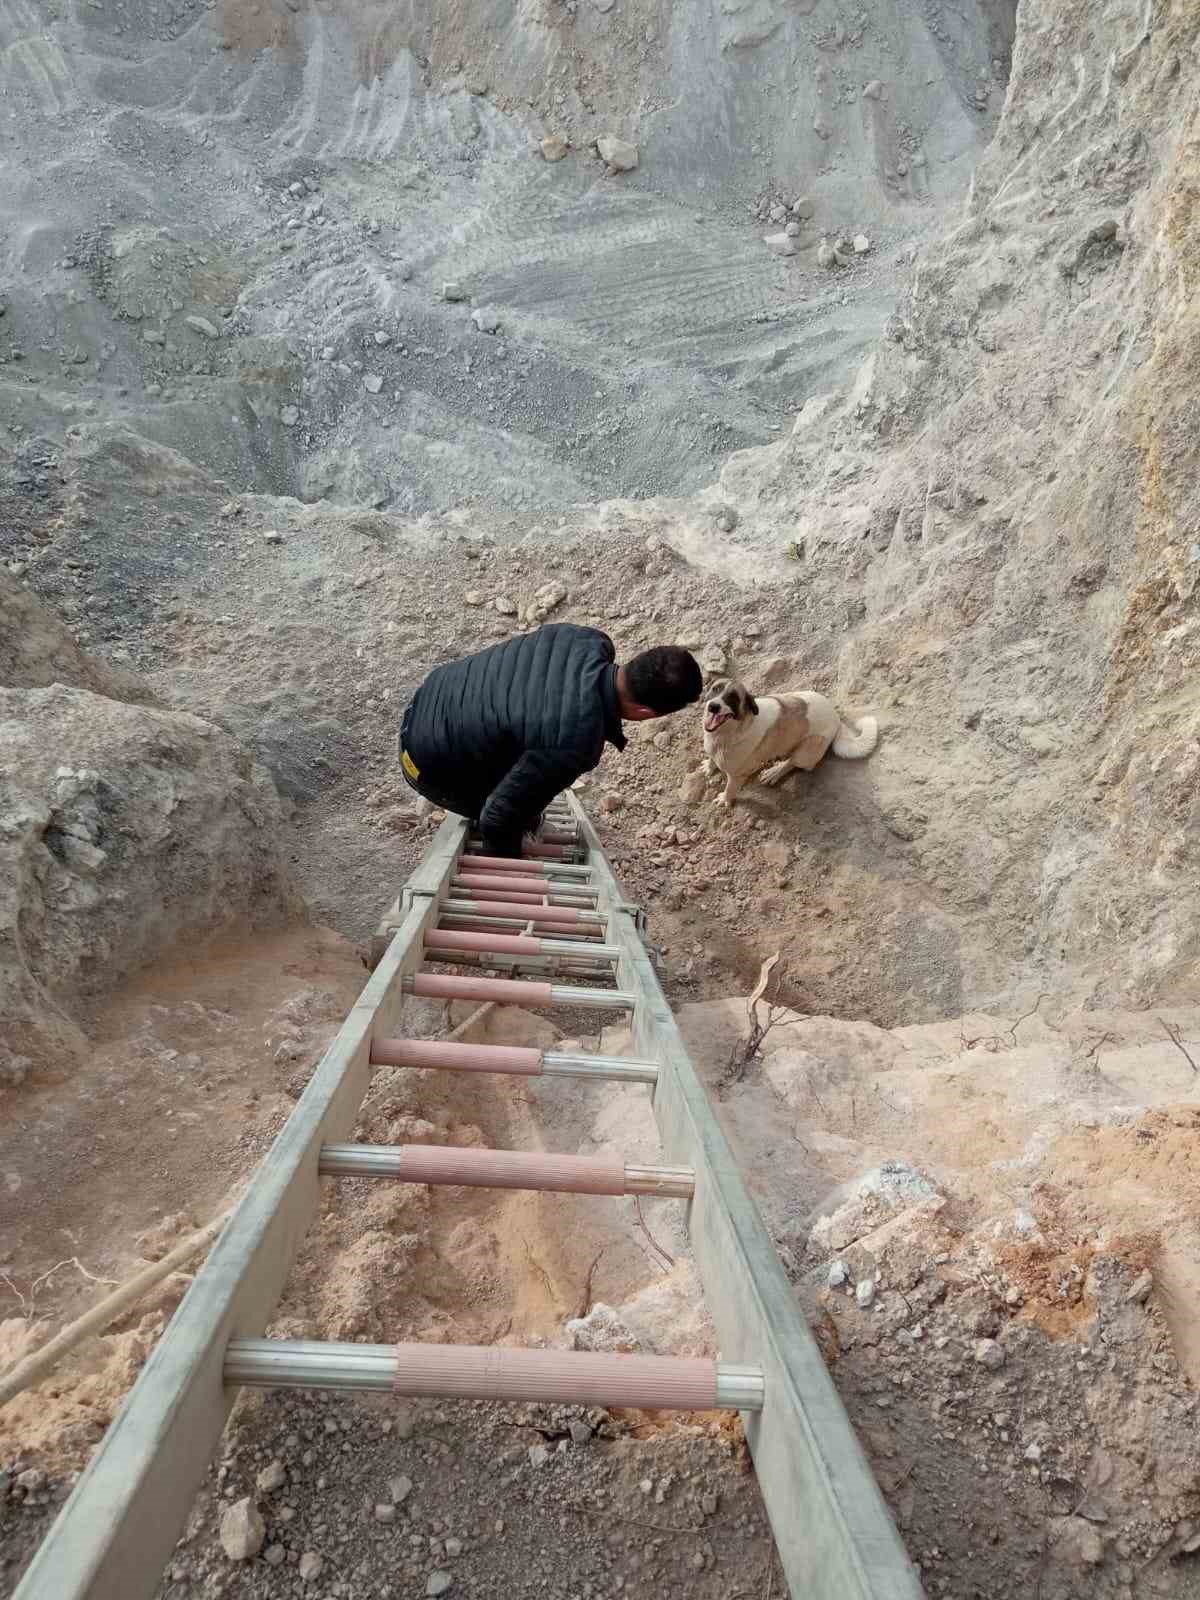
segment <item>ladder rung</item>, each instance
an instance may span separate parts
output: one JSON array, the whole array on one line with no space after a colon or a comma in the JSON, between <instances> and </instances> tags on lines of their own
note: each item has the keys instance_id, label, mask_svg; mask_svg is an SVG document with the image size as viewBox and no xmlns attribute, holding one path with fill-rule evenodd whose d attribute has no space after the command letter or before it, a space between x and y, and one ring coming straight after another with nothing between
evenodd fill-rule
<instances>
[{"instance_id":1,"label":"ladder rung","mask_svg":"<svg viewBox=\"0 0 1200 1600\"><path fill-rule=\"evenodd\" d=\"M455 898L469 898L482 903L487 901L526 905L551 909L561 907L579 910L597 910L598 897L594 894L574 893L563 894L545 893L535 890L494 889L489 887L474 887L464 884L458 879L451 879L448 887L451 892L457 891Z\"/></svg>"},{"instance_id":2,"label":"ladder rung","mask_svg":"<svg viewBox=\"0 0 1200 1600\"><path fill-rule=\"evenodd\" d=\"M576 863L582 854L580 848L574 845L562 843L532 843L524 846L521 859L534 862ZM482 838L473 835L464 854L470 856L482 848Z\"/></svg>"},{"instance_id":3,"label":"ladder rung","mask_svg":"<svg viewBox=\"0 0 1200 1600\"><path fill-rule=\"evenodd\" d=\"M373 1040L370 1058L372 1066L390 1065L430 1069L500 1073L520 1075L552 1075L655 1084L659 1072L654 1062L540 1050L532 1047L503 1046L401 1038Z\"/></svg>"},{"instance_id":4,"label":"ladder rung","mask_svg":"<svg viewBox=\"0 0 1200 1600\"><path fill-rule=\"evenodd\" d=\"M451 931L439 928L425 933L426 959L441 959L433 954L434 949L449 951L472 952L483 955L494 954L533 956L585 956L592 961L619 960L621 953L620 947L608 944L580 942L535 936Z\"/></svg>"},{"instance_id":5,"label":"ladder rung","mask_svg":"<svg viewBox=\"0 0 1200 1600\"><path fill-rule=\"evenodd\" d=\"M562 881L531 875L492 873L467 873L450 878L451 887L491 893L510 891L523 899L531 895L553 895L555 891L566 892ZM581 898L585 896L593 903L597 897L596 891L580 887L572 893Z\"/></svg>"},{"instance_id":6,"label":"ladder rung","mask_svg":"<svg viewBox=\"0 0 1200 1600\"><path fill-rule=\"evenodd\" d=\"M764 1379L760 1368L699 1359L549 1350L421 1344L377 1345L235 1338L227 1345L223 1376L226 1384L270 1388L308 1388L393 1392L412 1397L483 1399L593 1405L609 1408L760 1411L764 1403Z\"/></svg>"},{"instance_id":7,"label":"ladder rung","mask_svg":"<svg viewBox=\"0 0 1200 1600\"><path fill-rule=\"evenodd\" d=\"M549 983L417 973L403 979L403 991L422 998L472 1001L478 1003L489 1001L531 1007L572 1006L590 1009L634 1009L637 997L625 991L554 985Z\"/></svg>"},{"instance_id":8,"label":"ladder rung","mask_svg":"<svg viewBox=\"0 0 1200 1600\"><path fill-rule=\"evenodd\" d=\"M324 1144L321 1149L318 1169L323 1176L393 1179L408 1183L530 1190L616 1196L631 1194L690 1199L694 1192L694 1173L688 1168L631 1165L618 1158L411 1144L392 1146L360 1144Z\"/></svg>"},{"instance_id":9,"label":"ladder rung","mask_svg":"<svg viewBox=\"0 0 1200 1600\"><path fill-rule=\"evenodd\" d=\"M459 870L465 869L473 872L498 870L507 873L541 875L557 880L585 881L592 876L591 868L580 865L562 864L545 860L514 859L470 854L460 857Z\"/></svg>"},{"instance_id":10,"label":"ladder rung","mask_svg":"<svg viewBox=\"0 0 1200 1600\"><path fill-rule=\"evenodd\" d=\"M443 900L440 908L444 913L469 916L482 914L492 917L508 916L526 921L549 922L586 927L604 927L608 919L604 914L595 911L565 907L538 907L523 903L509 903L501 901L478 901L463 898Z\"/></svg>"},{"instance_id":11,"label":"ladder rung","mask_svg":"<svg viewBox=\"0 0 1200 1600\"><path fill-rule=\"evenodd\" d=\"M497 918L486 915L470 916L462 914L452 914L439 917L437 928L454 929L459 932L490 933L525 935L533 920L527 915L519 917L508 916ZM570 943L579 948L586 949L602 941L604 935L600 929L581 929L540 918L536 930L537 936L551 935L558 940Z\"/></svg>"}]
</instances>

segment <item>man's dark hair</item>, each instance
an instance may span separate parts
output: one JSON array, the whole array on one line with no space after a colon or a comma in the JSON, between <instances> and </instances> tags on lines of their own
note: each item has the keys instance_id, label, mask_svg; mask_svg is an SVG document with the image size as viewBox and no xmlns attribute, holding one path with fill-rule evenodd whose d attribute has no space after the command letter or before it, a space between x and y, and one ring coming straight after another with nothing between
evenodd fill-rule
<instances>
[{"instance_id":1,"label":"man's dark hair","mask_svg":"<svg viewBox=\"0 0 1200 1600\"><path fill-rule=\"evenodd\" d=\"M700 667L689 651L676 646L656 646L639 653L625 665L625 681L630 699L662 715L673 713L700 699L703 687L703 679Z\"/></svg>"}]
</instances>

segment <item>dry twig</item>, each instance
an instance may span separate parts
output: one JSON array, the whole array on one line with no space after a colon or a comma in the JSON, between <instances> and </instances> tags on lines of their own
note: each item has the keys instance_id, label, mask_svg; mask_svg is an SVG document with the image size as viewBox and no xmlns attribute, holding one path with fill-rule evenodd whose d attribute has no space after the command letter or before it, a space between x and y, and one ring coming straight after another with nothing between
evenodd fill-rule
<instances>
[{"instance_id":1,"label":"dry twig","mask_svg":"<svg viewBox=\"0 0 1200 1600\"><path fill-rule=\"evenodd\" d=\"M634 1197L639 1226L653 1249L665 1264L664 1270L668 1270L674 1266L675 1258L658 1243L650 1232L642 1211L640 1196L635 1195Z\"/></svg>"},{"instance_id":2,"label":"dry twig","mask_svg":"<svg viewBox=\"0 0 1200 1600\"><path fill-rule=\"evenodd\" d=\"M1177 1024L1168 1023L1162 1016L1157 1019L1171 1043L1183 1054L1194 1074L1200 1074L1200 1068L1182 1041L1181 1032Z\"/></svg>"},{"instance_id":3,"label":"dry twig","mask_svg":"<svg viewBox=\"0 0 1200 1600\"><path fill-rule=\"evenodd\" d=\"M733 1045L719 1088L723 1090L733 1084L742 1080L749 1065L760 1053L762 1044L769 1032L781 1019L787 1008L776 1005L783 974L776 976L773 998L768 997L765 1018L759 1015L759 1003L766 994L772 976L780 960L780 952L775 953L762 962L756 986L747 1000L748 1038Z\"/></svg>"},{"instance_id":4,"label":"dry twig","mask_svg":"<svg viewBox=\"0 0 1200 1600\"><path fill-rule=\"evenodd\" d=\"M582 1319L587 1316L591 1308L595 1274L599 1264L605 1252L606 1247L602 1246L595 1256L590 1264L586 1275L585 1284L579 1307L575 1314L576 1319Z\"/></svg>"}]
</instances>

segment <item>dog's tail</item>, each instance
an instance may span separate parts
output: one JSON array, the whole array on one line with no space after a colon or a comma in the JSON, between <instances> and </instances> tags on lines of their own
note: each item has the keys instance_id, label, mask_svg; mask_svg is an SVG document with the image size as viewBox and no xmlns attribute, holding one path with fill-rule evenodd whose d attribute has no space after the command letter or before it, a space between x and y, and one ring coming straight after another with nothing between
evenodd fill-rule
<instances>
[{"instance_id":1,"label":"dog's tail","mask_svg":"<svg viewBox=\"0 0 1200 1600\"><path fill-rule=\"evenodd\" d=\"M832 750L836 756L846 759L858 759L866 757L875 749L878 739L878 720L871 715L860 718L858 730L843 720L832 742Z\"/></svg>"}]
</instances>

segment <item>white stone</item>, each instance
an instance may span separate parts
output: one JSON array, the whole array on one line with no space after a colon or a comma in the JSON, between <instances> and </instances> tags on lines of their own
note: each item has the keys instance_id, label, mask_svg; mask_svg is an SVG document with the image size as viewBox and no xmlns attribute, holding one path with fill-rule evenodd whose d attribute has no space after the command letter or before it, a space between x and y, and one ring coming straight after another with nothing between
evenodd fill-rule
<instances>
[{"instance_id":1,"label":"white stone","mask_svg":"<svg viewBox=\"0 0 1200 1600\"><path fill-rule=\"evenodd\" d=\"M210 340L215 340L219 338L219 329L208 319L198 315L187 315L184 320L187 326Z\"/></svg>"},{"instance_id":2,"label":"white stone","mask_svg":"<svg viewBox=\"0 0 1200 1600\"><path fill-rule=\"evenodd\" d=\"M494 600L494 608L501 616L517 616L518 608L515 602L509 596L501 595Z\"/></svg>"},{"instance_id":3,"label":"white stone","mask_svg":"<svg viewBox=\"0 0 1200 1600\"><path fill-rule=\"evenodd\" d=\"M794 239L786 231L764 236L763 242L771 252L781 256L792 256L796 254L797 250Z\"/></svg>"},{"instance_id":4,"label":"white stone","mask_svg":"<svg viewBox=\"0 0 1200 1600\"><path fill-rule=\"evenodd\" d=\"M280 415L281 422L286 427L293 427L298 423L300 414L297 407L288 405L282 408Z\"/></svg>"},{"instance_id":5,"label":"white stone","mask_svg":"<svg viewBox=\"0 0 1200 1600\"><path fill-rule=\"evenodd\" d=\"M479 331L490 335L498 330L500 323L499 313L493 307L481 307L471 311L472 320Z\"/></svg>"},{"instance_id":6,"label":"white stone","mask_svg":"<svg viewBox=\"0 0 1200 1600\"><path fill-rule=\"evenodd\" d=\"M449 302L459 302L469 298L468 292L461 282L454 280L448 280L443 283L442 292L443 299Z\"/></svg>"},{"instance_id":7,"label":"white stone","mask_svg":"<svg viewBox=\"0 0 1200 1600\"><path fill-rule=\"evenodd\" d=\"M871 248L871 243L867 236L863 234L854 236L853 243L854 254L861 255L868 253Z\"/></svg>"},{"instance_id":8,"label":"white stone","mask_svg":"<svg viewBox=\"0 0 1200 1600\"><path fill-rule=\"evenodd\" d=\"M639 154L638 147L614 136L606 135L597 139L597 147L601 157L613 171L622 172L635 169L639 163Z\"/></svg>"},{"instance_id":9,"label":"white stone","mask_svg":"<svg viewBox=\"0 0 1200 1600\"><path fill-rule=\"evenodd\" d=\"M363 377L363 387L366 392L370 394L377 394L381 391L383 384L383 379L380 375L374 374L369 374Z\"/></svg>"},{"instance_id":10,"label":"white stone","mask_svg":"<svg viewBox=\"0 0 1200 1600\"><path fill-rule=\"evenodd\" d=\"M282 1487L286 1481L287 1475L282 1462L275 1458L269 1465L258 1473L256 1481L259 1491L263 1493L270 1493Z\"/></svg>"},{"instance_id":11,"label":"white stone","mask_svg":"<svg viewBox=\"0 0 1200 1600\"><path fill-rule=\"evenodd\" d=\"M544 160L549 163L555 163L565 158L569 151L569 146L566 140L558 135L550 135L540 141L540 149Z\"/></svg>"},{"instance_id":12,"label":"white stone","mask_svg":"<svg viewBox=\"0 0 1200 1600\"><path fill-rule=\"evenodd\" d=\"M252 1559L260 1552L265 1539L265 1523L251 1499L244 1497L229 1507L222 1516L220 1528L220 1541L226 1554L231 1560L240 1561Z\"/></svg>"},{"instance_id":13,"label":"white stone","mask_svg":"<svg viewBox=\"0 0 1200 1600\"><path fill-rule=\"evenodd\" d=\"M454 1580L452 1574L444 1570L437 1570L430 1575L427 1581L425 1593L430 1597L435 1597L443 1595L452 1587Z\"/></svg>"},{"instance_id":14,"label":"white stone","mask_svg":"<svg viewBox=\"0 0 1200 1600\"><path fill-rule=\"evenodd\" d=\"M298 1566L299 1575L302 1581L314 1581L321 1575L324 1565L323 1559L317 1552L306 1552L301 1555Z\"/></svg>"},{"instance_id":15,"label":"white stone","mask_svg":"<svg viewBox=\"0 0 1200 1600\"><path fill-rule=\"evenodd\" d=\"M400 1505L404 1503L412 1492L413 1486L412 1480L406 1476L402 1475L389 1480L389 1491L394 1505Z\"/></svg>"},{"instance_id":16,"label":"white stone","mask_svg":"<svg viewBox=\"0 0 1200 1600\"><path fill-rule=\"evenodd\" d=\"M976 1341L974 1348L974 1359L976 1363L992 1371L998 1370L1005 1363L1006 1355L1002 1346L995 1339L985 1338Z\"/></svg>"}]
</instances>

